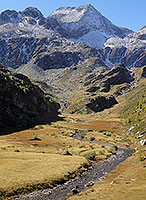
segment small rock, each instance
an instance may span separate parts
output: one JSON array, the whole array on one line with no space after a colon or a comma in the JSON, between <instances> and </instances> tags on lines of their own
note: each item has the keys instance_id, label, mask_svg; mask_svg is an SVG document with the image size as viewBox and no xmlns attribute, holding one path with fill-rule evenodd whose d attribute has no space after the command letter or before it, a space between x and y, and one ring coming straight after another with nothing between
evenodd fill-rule
<instances>
[{"instance_id":1,"label":"small rock","mask_svg":"<svg viewBox=\"0 0 146 200\"><path fill-rule=\"evenodd\" d=\"M132 131L130 130L134 129L134 126L131 126L128 131Z\"/></svg>"},{"instance_id":2,"label":"small rock","mask_svg":"<svg viewBox=\"0 0 146 200\"><path fill-rule=\"evenodd\" d=\"M146 139L142 140L141 139L140 143L142 146L146 145Z\"/></svg>"},{"instance_id":3,"label":"small rock","mask_svg":"<svg viewBox=\"0 0 146 200\"><path fill-rule=\"evenodd\" d=\"M88 182L86 185L86 187L91 186L95 185L94 184L94 182L90 181L92 182Z\"/></svg>"},{"instance_id":4,"label":"small rock","mask_svg":"<svg viewBox=\"0 0 146 200\"><path fill-rule=\"evenodd\" d=\"M132 178L131 181L136 181L136 179L134 178Z\"/></svg>"},{"instance_id":5,"label":"small rock","mask_svg":"<svg viewBox=\"0 0 146 200\"><path fill-rule=\"evenodd\" d=\"M139 131L135 134L137 135L141 132Z\"/></svg>"},{"instance_id":6,"label":"small rock","mask_svg":"<svg viewBox=\"0 0 146 200\"><path fill-rule=\"evenodd\" d=\"M72 189L72 192L74 195L79 193L79 189L78 191L75 187L75 189Z\"/></svg>"},{"instance_id":7,"label":"small rock","mask_svg":"<svg viewBox=\"0 0 146 200\"><path fill-rule=\"evenodd\" d=\"M66 151L64 152L60 153L63 155L73 155L68 151Z\"/></svg>"}]
</instances>

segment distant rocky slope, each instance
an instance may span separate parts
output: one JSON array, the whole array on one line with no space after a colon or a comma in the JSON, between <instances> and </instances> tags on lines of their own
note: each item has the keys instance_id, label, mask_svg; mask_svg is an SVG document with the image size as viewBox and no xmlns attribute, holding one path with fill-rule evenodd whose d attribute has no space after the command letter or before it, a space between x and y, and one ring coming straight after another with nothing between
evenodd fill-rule
<instances>
[{"instance_id":1,"label":"distant rocky slope","mask_svg":"<svg viewBox=\"0 0 146 200\"><path fill-rule=\"evenodd\" d=\"M105 109L109 108L118 103L116 99L117 96L121 95L127 91L131 88L131 83L134 79L129 70L128 71L124 65L118 65L111 68L102 67L102 66L97 69L96 67L91 71L87 75L87 67L84 75L78 76L78 80L80 80L81 81L77 81L77 79L74 79L73 84L72 91L66 93L70 95L66 99L68 102L67 106L65 110L72 113L76 112L81 113L86 113L99 112L104 110ZM72 78L74 72L70 71L71 76ZM66 85L68 85L67 80L66 81ZM66 73L65 76L67 75Z\"/></svg>"},{"instance_id":2,"label":"distant rocky slope","mask_svg":"<svg viewBox=\"0 0 146 200\"><path fill-rule=\"evenodd\" d=\"M130 34L126 37L122 39L120 38L112 38L108 39L104 45L105 45L105 48L103 50L103 60L109 65L114 65L123 63L124 64L128 67L141 67L145 65L146 63L146 26L134 33Z\"/></svg>"},{"instance_id":3,"label":"distant rocky slope","mask_svg":"<svg viewBox=\"0 0 146 200\"><path fill-rule=\"evenodd\" d=\"M33 26L27 23L21 23L17 24L7 23L9 24L4 24L0 26L0 62L4 65L9 67L14 68L14 62L15 64L15 68L21 67L19 66L30 63L35 65L35 66L45 70L55 68L55 69L60 68L71 67L69 66L75 65L81 62L90 57L97 57L99 54L96 49L85 44L78 43L71 41L67 40L63 38L52 30L48 30L38 25Z\"/></svg>"},{"instance_id":4,"label":"distant rocky slope","mask_svg":"<svg viewBox=\"0 0 146 200\"><path fill-rule=\"evenodd\" d=\"M130 72L124 65L118 65L114 67L110 68L104 66L100 59L92 57L93 58L88 59L83 62L69 68L59 69L52 69L46 70L41 71L42 77L41 75L41 80L37 78L32 77L36 83L40 85L42 89L53 94L57 98L61 105L61 109L63 112L78 113L85 113L98 112L103 110L112 106L117 102L115 97L122 94L131 87L131 82L133 81L133 77ZM25 69L25 74L29 73L25 67L17 70L22 73ZM98 103L98 108L96 107Z\"/></svg>"},{"instance_id":5,"label":"distant rocky slope","mask_svg":"<svg viewBox=\"0 0 146 200\"><path fill-rule=\"evenodd\" d=\"M58 114L59 104L54 102L51 97L47 94L47 95L36 85L32 84L30 80L25 76L21 74L12 73L8 70L0 66L0 121L0 130L3 131L3 130L12 131L25 128L34 126L36 124L43 123L47 123L54 120L58 119Z\"/></svg>"}]
</instances>

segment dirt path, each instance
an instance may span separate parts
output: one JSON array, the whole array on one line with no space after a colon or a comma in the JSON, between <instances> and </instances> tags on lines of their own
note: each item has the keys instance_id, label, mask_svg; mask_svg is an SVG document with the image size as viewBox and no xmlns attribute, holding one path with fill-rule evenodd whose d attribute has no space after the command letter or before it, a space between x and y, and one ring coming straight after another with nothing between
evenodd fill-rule
<instances>
[{"instance_id":1,"label":"dirt path","mask_svg":"<svg viewBox=\"0 0 146 200\"><path fill-rule=\"evenodd\" d=\"M76 177L76 178L69 181L52 189L47 189L33 192L29 194L21 196L22 197L17 198L17 200L64 200L76 194L86 190L92 187L93 184L104 179L107 174L111 171L116 168L116 166L123 162L125 160L132 155L130 150L120 147L118 147L118 149L117 153L111 156L107 159L103 161L97 162L96 162L85 172L79 177ZM84 134L83 132L79 132L72 136L76 139L81 140L80 135ZM103 144L105 145L113 145L111 144ZM83 141L89 142L90 141L82 140ZM96 142L92 141L92 143L96 143ZM101 144L103 143L97 143L97 144Z\"/></svg>"}]
</instances>

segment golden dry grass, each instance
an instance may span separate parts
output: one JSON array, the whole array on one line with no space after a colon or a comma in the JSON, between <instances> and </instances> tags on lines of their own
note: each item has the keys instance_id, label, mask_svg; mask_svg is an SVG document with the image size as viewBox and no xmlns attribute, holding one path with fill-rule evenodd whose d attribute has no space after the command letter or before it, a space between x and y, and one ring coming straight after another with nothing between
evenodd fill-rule
<instances>
[{"instance_id":1,"label":"golden dry grass","mask_svg":"<svg viewBox=\"0 0 146 200\"><path fill-rule=\"evenodd\" d=\"M0 164L1 162L0 169L0 189L2 190L6 190L10 191L14 189L16 190L16 189L24 187L28 184L32 185L41 183L50 182L59 179L68 174L68 172L72 172L76 170L84 161L85 163L85 159L84 157L76 156L65 156L53 154L28 153L26 152L20 153L22 152L16 153L18 152L12 153L14 152L1 152L0 155Z\"/></svg>"}]
</instances>

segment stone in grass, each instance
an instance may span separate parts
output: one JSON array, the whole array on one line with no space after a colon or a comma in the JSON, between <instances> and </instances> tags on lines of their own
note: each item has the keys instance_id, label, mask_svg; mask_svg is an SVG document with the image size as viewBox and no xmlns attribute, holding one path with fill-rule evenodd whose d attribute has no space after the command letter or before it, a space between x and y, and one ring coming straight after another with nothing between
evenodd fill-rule
<instances>
[{"instance_id":1,"label":"stone in grass","mask_svg":"<svg viewBox=\"0 0 146 200\"><path fill-rule=\"evenodd\" d=\"M142 146L146 145L146 139L142 140L141 139L140 143Z\"/></svg>"},{"instance_id":2,"label":"stone in grass","mask_svg":"<svg viewBox=\"0 0 146 200\"><path fill-rule=\"evenodd\" d=\"M74 195L75 195L79 193L78 186L76 186L76 187L72 189L73 196Z\"/></svg>"},{"instance_id":3,"label":"stone in grass","mask_svg":"<svg viewBox=\"0 0 146 200\"><path fill-rule=\"evenodd\" d=\"M92 181L88 182L85 186L86 187L92 186L96 183Z\"/></svg>"},{"instance_id":4,"label":"stone in grass","mask_svg":"<svg viewBox=\"0 0 146 200\"><path fill-rule=\"evenodd\" d=\"M42 139L38 138L37 133L33 133L33 138L29 140L31 141L33 140L38 141L42 141L40 140Z\"/></svg>"},{"instance_id":5,"label":"stone in grass","mask_svg":"<svg viewBox=\"0 0 146 200\"><path fill-rule=\"evenodd\" d=\"M37 137L30 139L30 141L41 141L41 139Z\"/></svg>"},{"instance_id":6,"label":"stone in grass","mask_svg":"<svg viewBox=\"0 0 146 200\"><path fill-rule=\"evenodd\" d=\"M79 193L80 192L76 189L73 189L72 192L74 195Z\"/></svg>"},{"instance_id":7,"label":"stone in grass","mask_svg":"<svg viewBox=\"0 0 146 200\"><path fill-rule=\"evenodd\" d=\"M72 155L69 151L65 151L60 154L64 155Z\"/></svg>"}]
</instances>

